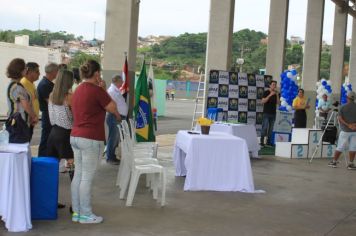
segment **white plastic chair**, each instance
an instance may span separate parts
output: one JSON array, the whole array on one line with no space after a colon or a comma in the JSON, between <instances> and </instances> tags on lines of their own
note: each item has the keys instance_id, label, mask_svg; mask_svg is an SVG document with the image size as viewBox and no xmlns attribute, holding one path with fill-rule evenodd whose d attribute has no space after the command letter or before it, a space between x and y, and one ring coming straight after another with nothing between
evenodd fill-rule
<instances>
[{"instance_id":1,"label":"white plastic chair","mask_svg":"<svg viewBox=\"0 0 356 236\"><path fill-rule=\"evenodd\" d=\"M123 150L122 157L126 160L130 160L126 163L129 163L131 167L130 169L131 177L129 174L127 177L127 172L123 172L126 173L122 175L123 181L120 191L120 199L123 199L125 193L128 186L128 181L130 184L126 202L126 206L132 206L132 202L135 194L139 178L141 174L146 174L146 186L149 187L150 186L153 191L153 198L156 199L158 198L158 191L159 183L163 184L162 185L162 189L161 206L165 206L166 182L166 172L163 166L159 165L156 158L136 158L135 154L132 150L132 146L128 140L128 133L123 129L124 137L123 147L122 152ZM157 156L157 147L151 154L150 152L151 157ZM157 161L157 163L147 163L150 162Z\"/></svg>"},{"instance_id":2,"label":"white plastic chair","mask_svg":"<svg viewBox=\"0 0 356 236\"><path fill-rule=\"evenodd\" d=\"M125 187L126 189L128 184L130 176L131 170L131 161L134 165L153 164L158 164L157 153L158 145L153 146L151 150L144 152L134 152L128 140L128 134L122 129L121 125L118 125L118 131L121 142L122 156L121 161L117 175L116 186L119 186L121 190ZM136 157L132 160L127 157L130 152ZM125 191L120 191L120 199L124 198ZM148 188L150 182L148 178L146 184Z\"/></svg>"},{"instance_id":3,"label":"white plastic chair","mask_svg":"<svg viewBox=\"0 0 356 236\"><path fill-rule=\"evenodd\" d=\"M134 196L137 186L139 178L141 174L152 175L153 173L154 177L152 182L153 186L152 188L153 190L153 198L157 200L158 198L158 187L160 182L161 184L161 192L162 190L161 197L161 206L165 205L166 180L166 172L164 167L160 165L153 164L149 164L147 165L139 165L133 166L131 175L131 179L127 198L126 205L127 206L132 206L132 204Z\"/></svg>"},{"instance_id":4,"label":"white plastic chair","mask_svg":"<svg viewBox=\"0 0 356 236\"><path fill-rule=\"evenodd\" d=\"M130 140L129 135L125 129L122 129L120 125L118 125L119 133L122 137L121 148L122 146L122 155L121 162L118 173L116 185L120 187L120 196L119 194L120 199L124 199L125 194L129 184L132 166L140 165L153 164L158 164L157 156L158 148L158 144L153 146L149 149L145 151L140 150L138 151L132 147L132 144ZM146 178L146 187L154 186L150 184L154 181L149 174Z\"/></svg>"}]
</instances>

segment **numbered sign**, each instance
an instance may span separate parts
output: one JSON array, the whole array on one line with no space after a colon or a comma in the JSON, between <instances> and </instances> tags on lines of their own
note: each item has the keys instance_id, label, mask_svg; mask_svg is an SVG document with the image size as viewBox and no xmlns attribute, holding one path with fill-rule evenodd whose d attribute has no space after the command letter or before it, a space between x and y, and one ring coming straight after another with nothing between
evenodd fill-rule
<instances>
[{"instance_id":1,"label":"numbered sign","mask_svg":"<svg viewBox=\"0 0 356 236\"><path fill-rule=\"evenodd\" d=\"M322 157L325 158L333 158L336 147L336 145L328 144L326 144L322 146Z\"/></svg>"},{"instance_id":2,"label":"numbered sign","mask_svg":"<svg viewBox=\"0 0 356 236\"><path fill-rule=\"evenodd\" d=\"M308 141L309 148L308 152L308 156L310 159L313 155L314 154L314 158L321 158L321 144L317 149L317 146L320 140L321 140L322 132L321 130L310 130L309 133L309 139L308 137L309 143ZM315 152L315 154L313 153Z\"/></svg>"},{"instance_id":3,"label":"numbered sign","mask_svg":"<svg viewBox=\"0 0 356 236\"><path fill-rule=\"evenodd\" d=\"M291 158L308 158L308 145L302 144L292 144L291 151Z\"/></svg>"}]
</instances>

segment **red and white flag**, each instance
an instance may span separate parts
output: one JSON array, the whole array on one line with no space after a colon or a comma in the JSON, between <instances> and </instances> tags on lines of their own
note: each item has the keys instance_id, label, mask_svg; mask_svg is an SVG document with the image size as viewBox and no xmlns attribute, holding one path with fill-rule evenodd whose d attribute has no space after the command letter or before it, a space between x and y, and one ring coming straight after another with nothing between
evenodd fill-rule
<instances>
[{"instance_id":1,"label":"red and white flag","mask_svg":"<svg viewBox=\"0 0 356 236\"><path fill-rule=\"evenodd\" d=\"M127 99L129 91L129 82L128 71L128 67L127 56L125 56L125 62L123 68L122 77L124 81L123 85L120 88L121 93L127 101Z\"/></svg>"}]
</instances>

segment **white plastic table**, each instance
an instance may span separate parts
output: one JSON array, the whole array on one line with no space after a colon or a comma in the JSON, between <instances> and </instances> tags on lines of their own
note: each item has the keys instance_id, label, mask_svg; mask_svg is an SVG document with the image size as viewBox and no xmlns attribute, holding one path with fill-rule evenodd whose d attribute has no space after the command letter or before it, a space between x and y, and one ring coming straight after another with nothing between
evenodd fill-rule
<instances>
[{"instance_id":1,"label":"white plastic table","mask_svg":"<svg viewBox=\"0 0 356 236\"><path fill-rule=\"evenodd\" d=\"M258 151L260 150L260 146L258 143L257 135L255 125L241 124L217 123L214 123L211 127L210 129L211 131L222 132L226 133L245 139L248 146L248 150L254 158L258 158Z\"/></svg>"},{"instance_id":2,"label":"white plastic table","mask_svg":"<svg viewBox=\"0 0 356 236\"><path fill-rule=\"evenodd\" d=\"M182 130L177 133L173 156L176 172L176 176L186 176L184 190L189 190L196 191L200 190L229 191L255 192L254 185L247 144L245 140L237 137L219 132L212 132L208 135L196 134L189 134L188 131Z\"/></svg>"},{"instance_id":3,"label":"white plastic table","mask_svg":"<svg viewBox=\"0 0 356 236\"><path fill-rule=\"evenodd\" d=\"M26 232L32 228L31 218L30 195L30 167L31 155L29 149L29 143L25 144L9 144L6 148L2 147L0 149L0 216L9 232Z\"/></svg>"}]
</instances>

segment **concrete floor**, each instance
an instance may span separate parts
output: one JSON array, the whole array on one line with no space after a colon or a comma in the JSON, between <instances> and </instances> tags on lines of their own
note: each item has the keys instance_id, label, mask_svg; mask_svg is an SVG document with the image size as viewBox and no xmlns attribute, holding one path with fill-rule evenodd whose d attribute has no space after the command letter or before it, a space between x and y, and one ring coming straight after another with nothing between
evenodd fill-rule
<instances>
[{"instance_id":1,"label":"concrete floor","mask_svg":"<svg viewBox=\"0 0 356 236\"><path fill-rule=\"evenodd\" d=\"M327 159L315 159L311 165L306 160L284 159L268 156L252 160L252 167L255 185L256 189L262 189L267 192L263 194L251 194L236 192L183 192L184 177L174 177L174 168L172 160L172 154L174 135L164 134L157 137L160 144L159 153L159 159L161 164L167 167L168 172L167 181L167 205L162 208L152 199L152 195L144 186L144 180L138 188L132 207L125 207L125 201L118 199L118 188L114 186L118 167L109 165L102 160L94 182L92 203L94 212L104 217L104 223L95 225L83 225L71 222L68 208L59 211L58 221L33 221L33 229L26 233L8 234L0 220L0 236L17 235L35 236L46 235L123 235L127 236L152 235L282 235L356 235L356 208L355 204L356 196L356 172L347 170L344 166L344 162L340 162L340 168L335 169L327 167ZM70 205L69 177L61 173L60 182L60 201Z\"/></svg>"}]
</instances>

